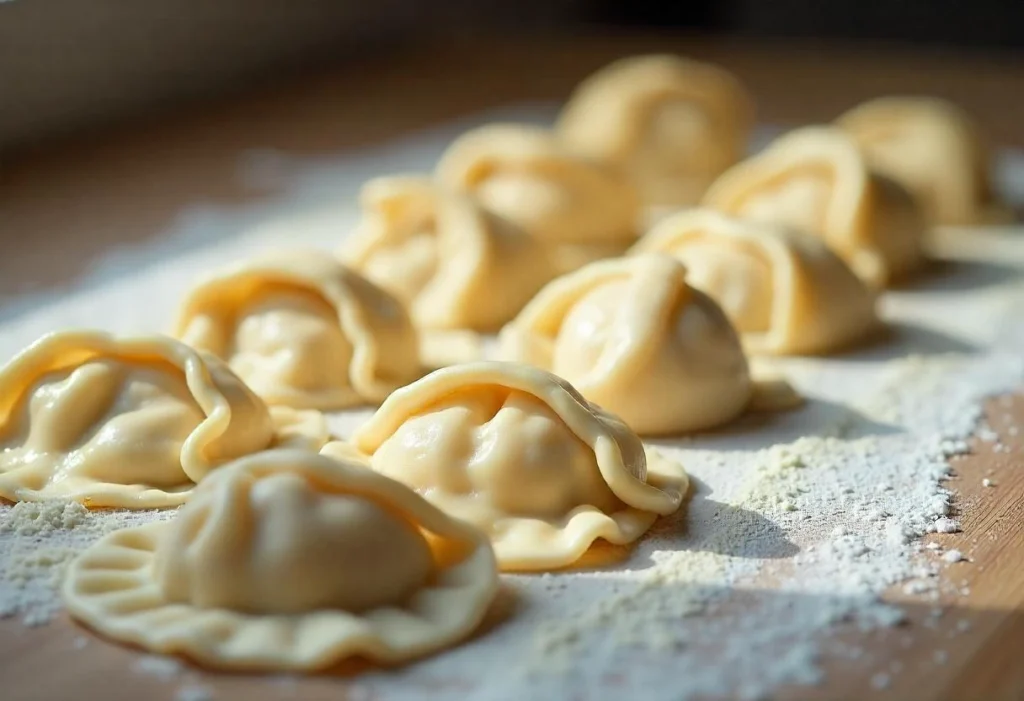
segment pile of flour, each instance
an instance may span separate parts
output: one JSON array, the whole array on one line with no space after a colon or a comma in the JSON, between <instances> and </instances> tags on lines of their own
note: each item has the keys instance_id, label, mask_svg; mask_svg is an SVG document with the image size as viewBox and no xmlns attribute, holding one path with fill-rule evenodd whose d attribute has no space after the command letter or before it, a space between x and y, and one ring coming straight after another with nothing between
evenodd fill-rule
<instances>
[{"instance_id":1,"label":"pile of flour","mask_svg":"<svg viewBox=\"0 0 1024 701\"><path fill-rule=\"evenodd\" d=\"M1024 380L1024 321L1016 315L1024 300L1024 242L1014 240L1020 231L946 232L938 245L942 256L959 261L884 299L883 312L891 332L876 344L830 359L781 359L777 365L809 400L803 409L789 413L750 415L720 432L653 444L682 461L694 478L695 490L685 511L663 521L620 564L601 570L534 576L506 576L499 609L486 634L463 646L401 670L364 674L348 690L384 700L444 697L456 688L463 699L554 698L619 699L642 691L644 698L680 701L707 695L762 699L781 685L819 683L825 655L870 656L871 651L833 643L836 631L888 629L905 621L904 609L879 598L894 587L911 600L927 606L964 594L942 569L969 566L969 534L961 535L957 497L946 488L950 457L968 450L967 439L980 430L982 399L1014 389ZM158 331L152 319L168 319L196 273L269 247L299 243L334 249L356 220L355 192L365 178L392 172L425 171L463 123L345 159L296 161L266 153L255 154L243 176L281 185L277 199L241 209L206 207L184 213L158 244L120 253L56 298L23 298L0 309L0 358L6 358L46 330L91 324L121 332ZM69 557L109 530L173 514L86 511L66 504L0 506L0 561L11 564L0 571L0 614L43 624L60 608L55 586ZM878 660L872 683L882 689L902 672L898 660ZM334 431L345 436L369 414L365 410L331 416ZM921 535L953 532L957 550L924 548ZM1018 191L1024 181L1024 157L1003 167ZM489 118L542 120L547 113L530 108ZM946 652L935 650L935 665L943 664ZM916 628L902 632L911 643Z\"/></svg>"}]
</instances>

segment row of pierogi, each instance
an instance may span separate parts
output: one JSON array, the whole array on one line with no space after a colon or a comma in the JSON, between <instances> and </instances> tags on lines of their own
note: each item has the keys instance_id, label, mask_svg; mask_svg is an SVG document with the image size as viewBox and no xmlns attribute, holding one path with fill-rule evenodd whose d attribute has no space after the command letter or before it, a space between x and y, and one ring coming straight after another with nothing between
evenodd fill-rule
<instances>
[{"instance_id":1,"label":"row of pierogi","mask_svg":"<svg viewBox=\"0 0 1024 701\"><path fill-rule=\"evenodd\" d=\"M174 519L113 533L85 552L70 569L63 592L71 613L105 635L158 652L184 654L208 665L240 669L317 669L354 655L392 663L449 646L476 628L497 591L499 570L552 570L587 561L599 541L628 545L683 502L689 484L684 468L643 445L638 435L681 434L727 422L749 407L755 394L747 354L821 354L855 343L876 328L875 297L884 286L920 266L929 226L985 221L996 211L987 182L987 155L971 123L955 108L931 99L887 99L865 104L831 126L798 129L741 163L753 121L752 101L738 81L720 68L659 55L618 61L583 82L553 130L501 124L473 130L452 143L432 176L383 177L364 186L362 223L335 258L318 252L292 251L235 265L205 278L187 294L171 337L116 338L102 332L62 332L45 336L0 370L0 495L10 500L76 499L91 507L156 508L185 504ZM347 442L331 441L322 411L381 402L380 408ZM501 362L448 363L463 356L463 334L498 331Z\"/></svg>"}]
</instances>

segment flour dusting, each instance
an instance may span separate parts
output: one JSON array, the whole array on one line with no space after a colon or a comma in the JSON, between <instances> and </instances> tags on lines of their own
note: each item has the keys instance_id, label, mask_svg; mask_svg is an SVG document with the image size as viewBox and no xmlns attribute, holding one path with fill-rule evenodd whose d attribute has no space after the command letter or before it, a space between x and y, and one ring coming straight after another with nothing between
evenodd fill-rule
<instances>
[{"instance_id":1,"label":"flour dusting","mask_svg":"<svg viewBox=\"0 0 1024 701\"><path fill-rule=\"evenodd\" d=\"M842 631L880 631L902 636L902 647L909 649L922 629L936 628L945 618L944 602L969 592L948 574L970 566L969 533L960 534L963 505L948 485L951 458L968 452L972 434L993 444L999 435L982 425L981 401L1018 387L1024 377L1024 318L1024 247L1018 230L943 231L935 247L948 264L904 289L885 294L882 311L891 331L881 342L828 359L783 359L776 363L809 403L790 413L751 415L718 432L652 444L685 464L695 480L692 497L684 512L663 520L620 564L600 570L504 578L509 614L469 644L398 670L369 672L347 682L346 694L385 701L429 698L500 699L617 699L642 693L645 699L681 701L702 697L767 698L780 686L821 684L828 656L871 665L870 687L884 691L906 673L900 659L875 659L867 646L837 640ZM297 244L335 248L356 220L356 189L365 178L391 172L428 171L450 138L470 124L460 123L356 156L303 160L263 151L251 155L241 176L252 182L281 184L285 193L274 201L236 208L210 206L183 213L168 233L150 247L118 253L60 299L18 299L0 325L0 359L8 357L46 330L91 325L119 332L164 331L176 304L197 273L270 247ZM110 530L173 516L173 512L89 512L75 504L49 502L0 507L0 613L33 625L47 623L60 608L57 590L64 567L73 555ZM178 661L140 656L135 672L170 680L179 677ZM370 414L366 409L330 416L333 430L345 437ZM1004 158L1004 175L1024 183L1024 157ZM177 698L198 701L213 694L190 679ZM545 119L549 113L530 108L487 117ZM919 622L910 622L905 603L929 607ZM946 534L945 546L921 540L929 533ZM957 621L951 634L968 633L970 621ZM936 667L949 660L945 649L931 655Z\"/></svg>"}]
</instances>

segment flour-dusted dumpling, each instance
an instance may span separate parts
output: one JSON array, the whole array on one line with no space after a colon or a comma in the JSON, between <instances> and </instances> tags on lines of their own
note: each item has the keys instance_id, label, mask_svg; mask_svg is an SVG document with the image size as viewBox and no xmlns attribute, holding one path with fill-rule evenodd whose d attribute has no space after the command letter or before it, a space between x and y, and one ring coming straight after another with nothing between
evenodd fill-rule
<instances>
[{"instance_id":1,"label":"flour-dusted dumpling","mask_svg":"<svg viewBox=\"0 0 1024 701\"><path fill-rule=\"evenodd\" d=\"M458 138L446 151L437 167L437 178L450 188L470 193L485 207L516 223L529 234L549 247L552 262L559 271L573 269L587 261L619 254L636 240L641 213L639 195L620 171L572 153L548 131L537 127L514 125L492 125L475 129Z\"/></svg>"},{"instance_id":2,"label":"flour-dusted dumpling","mask_svg":"<svg viewBox=\"0 0 1024 701\"><path fill-rule=\"evenodd\" d=\"M508 570L539 570L566 567L580 559L598 538L617 544L632 543L649 528L657 516L676 512L689 486L684 468L644 448L638 437L619 419L587 401L563 379L538 369L513 363L479 362L442 369L394 393L352 438L354 447L368 456L373 469L414 488L447 513L482 528L490 536L501 568Z\"/></svg>"},{"instance_id":3,"label":"flour-dusted dumpling","mask_svg":"<svg viewBox=\"0 0 1024 701\"><path fill-rule=\"evenodd\" d=\"M709 428L727 422L742 412L751 398L752 388L747 363L739 338L721 309L708 296L687 285L685 267L669 255L650 254L593 263L548 284L500 334L502 358L532 364L566 378L589 400L618 415L640 435L675 434Z\"/></svg>"},{"instance_id":4,"label":"flour-dusted dumpling","mask_svg":"<svg viewBox=\"0 0 1024 701\"><path fill-rule=\"evenodd\" d=\"M357 463L296 450L273 450L246 457L222 468L201 484L175 519L115 532L99 541L71 563L62 592L71 615L103 635L161 654L182 654L212 668L303 671L326 668L346 658L358 657L385 662L398 662L448 647L466 637L481 621L497 591L497 573L493 551L483 533L442 513L408 488Z\"/></svg>"},{"instance_id":5,"label":"flour-dusted dumpling","mask_svg":"<svg viewBox=\"0 0 1024 701\"><path fill-rule=\"evenodd\" d=\"M48 334L29 346L0 370L0 496L13 501L34 501L56 498L78 500L91 507L153 508L181 504L196 483L222 463L269 446L276 439L273 422L265 404L220 361L166 337L116 338L101 332L78 331Z\"/></svg>"},{"instance_id":6,"label":"flour-dusted dumpling","mask_svg":"<svg viewBox=\"0 0 1024 701\"><path fill-rule=\"evenodd\" d=\"M466 328L482 331L494 330L512 318L553 274L548 268L545 248L511 221L486 210L464 193L454 192L425 177L403 176L373 179L362 189L363 222L341 251L341 260L406 304L416 325L426 329Z\"/></svg>"},{"instance_id":7,"label":"flour-dusted dumpling","mask_svg":"<svg viewBox=\"0 0 1024 701\"><path fill-rule=\"evenodd\" d=\"M676 207L697 203L713 179L743 156L754 118L753 101L736 78L723 68L671 55L650 55L621 59L599 70L580 84L561 113L557 130L560 138L575 151L622 168L636 186L647 206Z\"/></svg>"},{"instance_id":8,"label":"flour-dusted dumpling","mask_svg":"<svg viewBox=\"0 0 1024 701\"><path fill-rule=\"evenodd\" d=\"M780 224L818 236L873 288L882 288L892 280L912 271L922 263L922 246L925 227L922 214L910 194L895 182L871 171L855 141L838 127L806 127L783 135L762 152L726 171L711 187L704 200L706 205L732 215L757 221Z\"/></svg>"},{"instance_id":9,"label":"flour-dusted dumpling","mask_svg":"<svg viewBox=\"0 0 1024 701\"><path fill-rule=\"evenodd\" d=\"M818 237L769 224L737 219L706 209L692 209L669 216L648 233L632 250L636 253L662 253L674 256L686 266L688 283L711 296L722 307L750 352L778 354L816 354L835 350L862 338L876 326L875 296L855 274Z\"/></svg>"},{"instance_id":10,"label":"flour-dusted dumpling","mask_svg":"<svg viewBox=\"0 0 1024 701\"><path fill-rule=\"evenodd\" d=\"M887 97L869 101L847 112L836 121L838 125L852 134L864 151L872 168L900 183L915 195L933 224L962 225L979 223L998 215L998 208L994 206L990 177L991 155L976 126L967 114L957 106L942 99L922 97Z\"/></svg>"},{"instance_id":11,"label":"flour-dusted dumpling","mask_svg":"<svg viewBox=\"0 0 1024 701\"><path fill-rule=\"evenodd\" d=\"M268 403L304 408L330 409L383 400L392 390L422 375L417 334L403 306L386 292L326 254L312 251L285 252L231 266L198 284L185 300L173 335L192 346L224 358L233 370Z\"/></svg>"}]
</instances>

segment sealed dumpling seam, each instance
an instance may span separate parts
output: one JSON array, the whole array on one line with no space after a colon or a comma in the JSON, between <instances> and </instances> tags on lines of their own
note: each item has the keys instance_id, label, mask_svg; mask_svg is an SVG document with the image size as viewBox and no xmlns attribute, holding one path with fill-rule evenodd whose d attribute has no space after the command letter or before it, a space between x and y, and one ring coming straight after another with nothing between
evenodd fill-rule
<instances>
[{"instance_id":1,"label":"sealed dumpling seam","mask_svg":"<svg viewBox=\"0 0 1024 701\"><path fill-rule=\"evenodd\" d=\"M341 259L408 305L415 324L422 329L456 329L493 330L509 320L551 276L543 245L510 221L486 210L465 194L452 191L425 177L396 176L372 180L362 188L363 222L341 249Z\"/></svg>"},{"instance_id":2,"label":"sealed dumpling seam","mask_svg":"<svg viewBox=\"0 0 1024 701\"><path fill-rule=\"evenodd\" d=\"M640 435L665 435L705 429L738 417L750 400L751 388L746 358L736 333L720 308L706 295L686 285L686 268L671 256L650 254L593 263L548 284L500 334L502 358L529 363L563 376L588 399L619 416Z\"/></svg>"},{"instance_id":3,"label":"sealed dumpling seam","mask_svg":"<svg viewBox=\"0 0 1024 701\"><path fill-rule=\"evenodd\" d=\"M704 204L726 213L760 221L786 225L820 237L863 279L874 288L884 287L890 280L912 271L922 263L922 240L924 229L921 215L909 193L893 181L869 170L862 153L854 141L837 127L805 127L782 136L761 153L731 168L716 180L704 198Z\"/></svg>"},{"instance_id":4,"label":"sealed dumpling seam","mask_svg":"<svg viewBox=\"0 0 1024 701\"><path fill-rule=\"evenodd\" d=\"M111 533L72 563L64 584L64 598L72 615L106 636L164 654L182 654L214 668L264 670L316 670L355 656L383 662L399 662L450 646L466 636L479 624L498 589L494 555L483 533L446 516L409 489L358 464L303 451L277 450L250 456L222 469L201 485L175 520Z\"/></svg>"},{"instance_id":5,"label":"sealed dumpling seam","mask_svg":"<svg viewBox=\"0 0 1024 701\"><path fill-rule=\"evenodd\" d=\"M631 543L650 527L656 517L676 511L687 489L687 477L681 466L645 449L637 436L620 420L586 401L564 379L525 365L488 362L442 369L395 393L351 439L355 447L369 456L374 469L414 487L446 512L476 524L490 534L502 569L523 570L550 569L572 565L599 538L617 544Z\"/></svg>"},{"instance_id":6,"label":"sealed dumpling seam","mask_svg":"<svg viewBox=\"0 0 1024 701\"><path fill-rule=\"evenodd\" d=\"M378 287L324 253L300 250L244 262L214 275L193 289L184 303L174 334L190 345L222 357L266 402L301 408L336 409L364 402L380 402L391 390L421 375L417 335L403 306Z\"/></svg>"},{"instance_id":7,"label":"sealed dumpling seam","mask_svg":"<svg viewBox=\"0 0 1024 701\"><path fill-rule=\"evenodd\" d=\"M714 297L740 332L746 348L753 353L797 354L829 352L866 337L878 324L874 309L874 295L854 273L817 237L773 225L732 218L711 210L693 209L667 217L641 240L633 250L637 253L659 252L674 256L686 266L688 283Z\"/></svg>"},{"instance_id":8,"label":"sealed dumpling seam","mask_svg":"<svg viewBox=\"0 0 1024 701\"><path fill-rule=\"evenodd\" d=\"M102 332L70 331L48 334L24 350L0 372L0 495L13 500L73 498L92 506L151 508L181 504L194 484L223 462L268 447L274 439L274 426L266 406L223 363L165 337L117 338Z\"/></svg>"}]
</instances>

